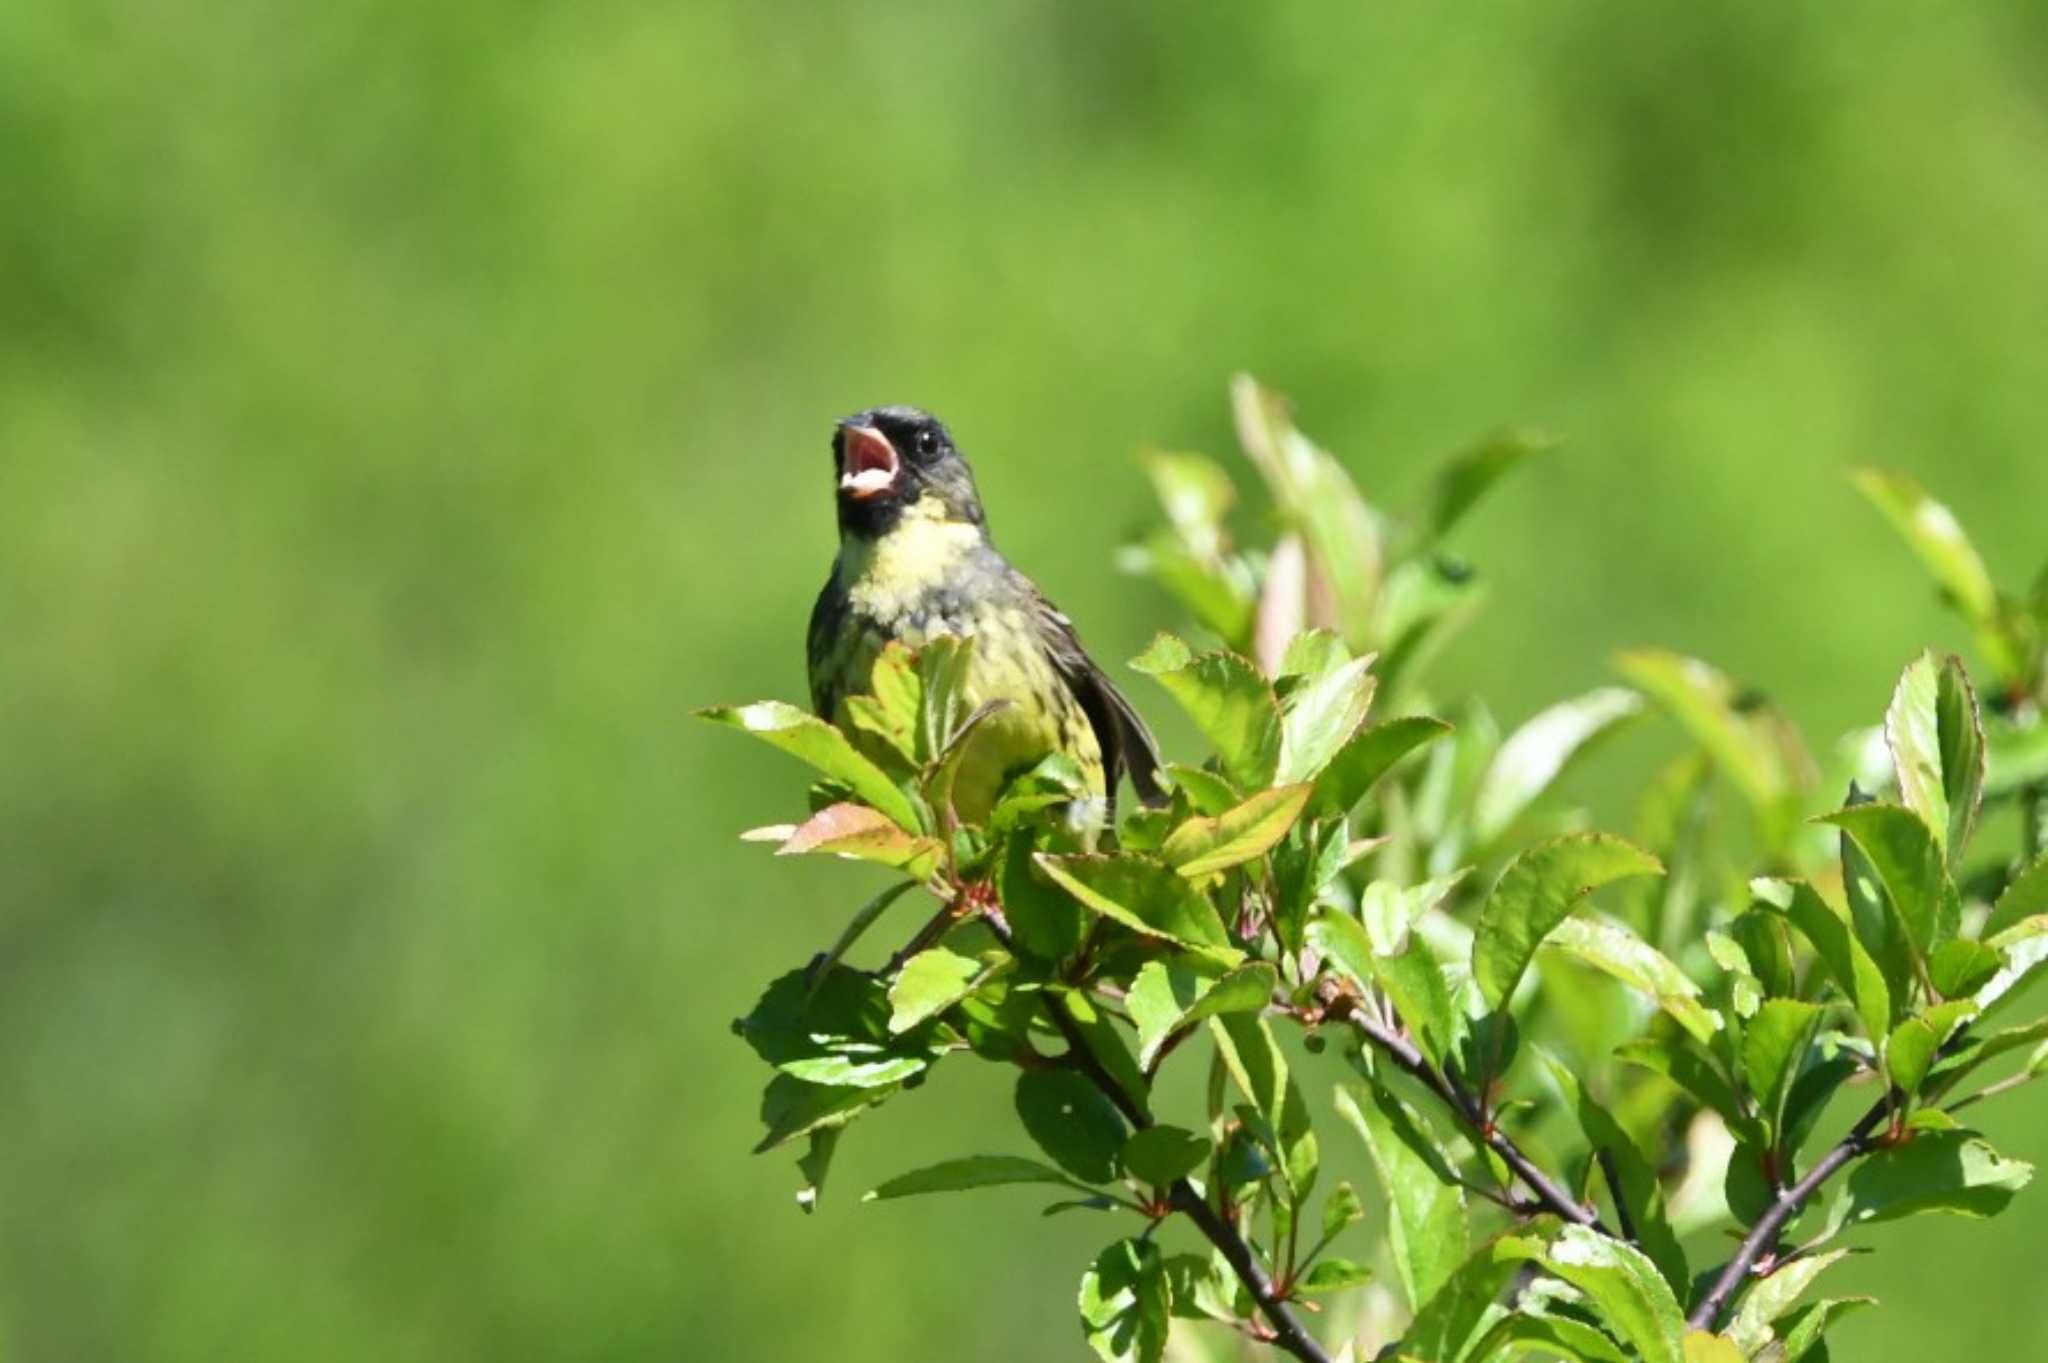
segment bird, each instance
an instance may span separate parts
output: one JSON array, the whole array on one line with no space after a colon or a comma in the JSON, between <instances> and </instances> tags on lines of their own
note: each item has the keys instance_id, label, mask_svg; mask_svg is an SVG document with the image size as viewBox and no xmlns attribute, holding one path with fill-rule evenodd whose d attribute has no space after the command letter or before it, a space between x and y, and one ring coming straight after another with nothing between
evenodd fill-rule
<instances>
[{"instance_id":1,"label":"bird","mask_svg":"<svg viewBox=\"0 0 2048 1363\"><path fill-rule=\"evenodd\" d=\"M1138 712L1086 652L1069 618L995 548L971 469L944 423L916 406L891 405L865 410L837 421L830 438L840 547L809 620L807 653L813 708L826 721L847 729L846 701L869 690L874 661L893 640L915 651L942 636L973 639L962 689L969 708L1001 701L967 738L951 794L956 814L970 824L985 818L1006 783L1056 751L1073 759L1089 789L1093 811L1113 827L1119 777L1126 773L1143 804L1164 804L1158 745Z\"/></svg>"}]
</instances>

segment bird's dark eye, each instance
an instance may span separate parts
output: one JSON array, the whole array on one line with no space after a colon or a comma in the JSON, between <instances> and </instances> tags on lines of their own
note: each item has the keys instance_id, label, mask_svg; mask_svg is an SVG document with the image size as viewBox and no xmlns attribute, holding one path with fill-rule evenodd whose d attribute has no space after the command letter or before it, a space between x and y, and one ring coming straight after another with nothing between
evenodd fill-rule
<instances>
[{"instance_id":1,"label":"bird's dark eye","mask_svg":"<svg viewBox=\"0 0 2048 1363\"><path fill-rule=\"evenodd\" d=\"M929 428L918 429L915 439L915 450L921 455L929 456L938 453L938 439L935 432Z\"/></svg>"}]
</instances>

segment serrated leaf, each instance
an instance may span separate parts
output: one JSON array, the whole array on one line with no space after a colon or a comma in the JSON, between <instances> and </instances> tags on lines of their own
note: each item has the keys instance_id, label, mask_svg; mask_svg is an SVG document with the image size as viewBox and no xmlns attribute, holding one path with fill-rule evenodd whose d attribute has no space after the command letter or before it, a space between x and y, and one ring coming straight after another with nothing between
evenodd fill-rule
<instances>
[{"instance_id":1,"label":"serrated leaf","mask_svg":"<svg viewBox=\"0 0 2048 1363\"><path fill-rule=\"evenodd\" d=\"M1281 751L1275 782L1282 785L1313 782L1344 746L1357 734L1371 705L1377 683L1370 670L1375 659L1370 655L1349 661L1323 675L1307 680L1288 694L1283 707Z\"/></svg>"},{"instance_id":2,"label":"serrated leaf","mask_svg":"<svg viewBox=\"0 0 2048 1363\"><path fill-rule=\"evenodd\" d=\"M1182 641L1163 633L1129 665L1157 680L1182 708L1218 754L1229 777L1246 789L1261 789L1271 784L1280 757L1281 725L1279 706L1270 685L1245 658L1219 652L1195 656Z\"/></svg>"},{"instance_id":3,"label":"serrated leaf","mask_svg":"<svg viewBox=\"0 0 2048 1363\"><path fill-rule=\"evenodd\" d=\"M1083 989L1056 988L1049 991L1049 1004L1061 1008L1079 1031L1088 1050L1102 1070L1118 1085L1132 1106L1144 1113L1148 1105L1149 1088L1120 1028Z\"/></svg>"},{"instance_id":4,"label":"serrated leaf","mask_svg":"<svg viewBox=\"0 0 2048 1363\"><path fill-rule=\"evenodd\" d=\"M1606 687L1550 707L1523 724L1499 748L1480 781L1473 805L1474 836L1480 847L1493 843L1554 783L1575 758L1584 755L1599 738L1612 733L1641 713L1645 705L1640 695L1626 688Z\"/></svg>"},{"instance_id":5,"label":"serrated leaf","mask_svg":"<svg viewBox=\"0 0 2048 1363\"><path fill-rule=\"evenodd\" d=\"M1161 857L1185 878L1196 879L1261 857L1287 835L1300 815L1313 788L1305 783L1262 790L1218 817L1194 816L1169 834L1160 848Z\"/></svg>"},{"instance_id":6,"label":"serrated leaf","mask_svg":"<svg viewBox=\"0 0 2048 1363\"><path fill-rule=\"evenodd\" d=\"M1361 1090L1340 1086L1336 1093L1336 1107L1366 1142L1388 1197L1388 1240L1407 1299L1418 1312L1435 1297L1466 1260L1470 1234L1463 1189L1452 1178L1452 1166L1418 1114L1375 1082Z\"/></svg>"},{"instance_id":7,"label":"serrated leaf","mask_svg":"<svg viewBox=\"0 0 2048 1363\"><path fill-rule=\"evenodd\" d=\"M1999 972L1976 992L1974 1000L1983 1015L1988 1017L1993 1011L2010 1001L2016 989L2048 960L2048 915L2035 915L2013 925L1989 940L1987 945L2001 953L2005 963Z\"/></svg>"},{"instance_id":8,"label":"serrated leaf","mask_svg":"<svg viewBox=\"0 0 2048 1363\"><path fill-rule=\"evenodd\" d=\"M1232 946L1214 904L1171 868L1157 862L1133 856L1072 855L1060 856L1038 853L1033 860L1044 873L1088 909L1143 934L1184 945L1226 965L1235 965L1244 954Z\"/></svg>"},{"instance_id":9,"label":"serrated leaf","mask_svg":"<svg viewBox=\"0 0 2048 1363\"><path fill-rule=\"evenodd\" d=\"M1604 834L1580 834L1551 839L1518 855L1503 872L1480 913L1474 937L1473 974L1489 1006L1499 1008L1511 997L1538 946L1585 896L1601 886L1626 877L1661 873L1661 864L1648 853L1625 840Z\"/></svg>"},{"instance_id":10,"label":"serrated leaf","mask_svg":"<svg viewBox=\"0 0 2048 1363\"><path fill-rule=\"evenodd\" d=\"M1386 989L1419 1048L1435 1067L1441 1065L1455 1039L1457 1016L1442 969L1425 943L1412 936L1400 953L1376 953L1362 924L1342 912L1328 909L1307 925L1307 944L1362 988L1377 984Z\"/></svg>"},{"instance_id":11,"label":"serrated leaf","mask_svg":"<svg viewBox=\"0 0 2048 1363\"><path fill-rule=\"evenodd\" d=\"M1133 1177L1155 1185L1167 1185L1189 1174L1205 1161L1213 1147L1211 1141L1179 1127L1157 1125L1134 1132L1125 1143L1121 1156L1124 1169Z\"/></svg>"},{"instance_id":12,"label":"serrated leaf","mask_svg":"<svg viewBox=\"0 0 2048 1363\"><path fill-rule=\"evenodd\" d=\"M1747 1289L1727 1334L1742 1350L1741 1358L1760 1352L1773 1338L1772 1324L1792 1311L1798 1299L1824 1271L1852 1253L1848 1248L1794 1258Z\"/></svg>"},{"instance_id":13,"label":"serrated leaf","mask_svg":"<svg viewBox=\"0 0 2048 1363\"><path fill-rule=\"evenodd\" d=\"M1030 1070L1019 1075L1014 1092L1015 1110L1034 1142L1062 1169L1087 1184L1111 1183L1117 1176L1117 1160L1126 1140L1126 1127L1114 1104L1078 1072L1065 1069Z\"/></svg>"},{"instance_id":14,"label":"serrated leaf","mask_svg":"<svg viewBox=\"0 0 2048 1363\"><path fill-rule=\"evenodd\" d=\"M1211 1019L1210 1027L1226 1070L1269 1127L1279 1168L1297 1206L1311 1191L1319 1163L1319 1152L1309 1112L1280 1047L1266 1019L1249 1013L1226 1013Z\"/></svg>"},{"instance_id":15,"label":"serrated leaf","mask_svg":"<svg viewBox=\"0 0 2048 1363\"><path fill-rule=\"evenodd\" d=\"M1722 1024L1718 1014L1701 1002L1699 987L1666 957L1617 920L1583 914L1566 917L1553 928L1544 946L1565 952L1649 995L1661 1008L1698 1040L1709 1043Z\"/></svg>"},{"instance_id":16,"label":"serrated leaf","mask_svg":"<svg viewBox=\"0 0 2048 1363\"><path fill-rule=\"evenodd\" d=\"M1931 1212L1982 1218L1998 1214L2031 1179L2032 1165L2003 1157L1973 1133L1961 1131L1922 1132L1907 1142L1879 1150L1856 1165L1832 1201L1823 1240L1849 1226L1869 1224Z\"/></svg>"},{"instance_id":17,"label":"serrated leaf","mask_svg":"<svg viewBox=\"0 0 2048 1363\"><path fill-rule=\"evenodd\" d=\"M1961 904L1958 892L1948 876L1941 847L1926 823L1910 809L1878 802L1849 806L1818 818L1843 830L1868 860L1915 948L1922 957L1955 935L1960 926Z\"/></svg>"},{"instance_id":18,"label":"serrated leaf","mask_svg":"<svg viewBox=\"0 0 2048 1363\"><path fill-rule=\"evenodd\" d=\"M1160 1363L1166 1343L1171 1305L1170 1286L1158 1249L1147 1239L1124 1239L1106 1248L1082 1278L1078 1304L1087 1343L1105 1363Z\"/></svg>"},{"instance_id":19,"label":"serrated leaf","mask_svg":"<svg viewBox=\"0 0 2048 1363\"><path fill-rule=\"evenodd\" d=\"M1622 1061L1648 1068L1660 1073L1691 1095L1699 1104L1717 1113L1730 1130L1760 1146L1765 1142L1756 1120L1747 1113L1729 1080L1689 1041L1678 1039L1643 1038L1619 1046L1614 1053Z\"/></svg>"},{"instance_id":20,"label":"serrated leaf","mask_svg":"<svg viewBox=\"0 0 2048 1363\"><path fill-rule=\"evenodd\" d=\"M1317 778L1310 806L1311 815L1349 812L1392 767L1411 752L1451 733L1451 726L1440 720L1422 716L1406 716L1362 729L1341 748Z\"/></svg>"},{"instance_id":21,"label":"serrated leaf","mask_svg":"<svg viewBox=\"0 0 2048 1363\"><path fill-rule=\"evenodd\" d=\"M1937 993L1946 999L1969 997L1997 975L2003 964L2000 954L1982 942L1959 938L1945 943L1932 954L1929 961L1929 976Z\"/></svg>"},{"instance_id":22,"label":"serrated leaf","mask_svg":"<svg viewBox=\"0 0 2048 1363\"><path fill-rule=\"evenodd\" d=\"M1205 960L1177 957L1147 961L1135 974L1126 998L1126 1008L1139 1030L1139 1065L1149 1070L1166 1040L1175 1033L1226 1012L1259 1011L1268 1006L1278 982L1277 970L1266 962L1252 962L1227 972Z\"/></svg>"},{"instance_id":23,"label":"serrated leaf","mask_svg":"<svg viewBox=\"0 0 2048 1363\"><path fill-rule=\"evenodd\" d=\"M1575 1363L1632 1363L1619 1346L1597 1328L1565 1315L1533 1315L1519 1311L1497 1320L1471 1352L1463 1356L1462 1363L1494 1363L1531 1354L1547 1359L1560 1357ZM1400 1354L1401 1363L1407 1363L1410 1355Z\"/></svg>"},{"instance_id":24,"label":"serrated leaf","mask_svg":"<svg viewBox=\"0 0 2048 1363\"><path fill-rule=\"evenodd\" d=\"M1893 997L1880 968L1850 926L1849 917L1822 898L1806 881L1757 879L1749 884L1757 903L1784 916L1811 944L1821 964L1855 1008L1868 1036L1874 1040L1884 1037L1895 1021Z\"/></svg>"},{"instance_id":25,"label":"serrated leaf","mask_svg":"<svg viewBox=\"0 0 2048 1363\"><path fill-rule=\"evenodd\" d=\"M1974 827L1982 796L1986 761L1983 729L1976 698L1958 659L1938 657L1930 652L1915 659L1903 672L1886 718L1885 731L1904 805L1920 815L1952 863L1958 861Z\"/></svg>"},{"instance_id":26,"label":"serrated leaf","mask_svg":"<svg viewBox=\"0 0 2048 1363\"><path fill-rule=\"evenodd\" d=\"M940 946L917 953L906 962L887 992L893 1011L889 1024L891 1033L901 1033L936 1015L968 994L987 969L982 961L958 955Z\"/></svg>"},{"instance_id":27,"label":"serrated leaf","mask_svg":"<svg viewBox=\"0 0 2048 1363\"><path fill-rule=\"evenodd\" d=\"M776 1073L764 1090L759 1113L766 1132L753 1148L755 1154L765 1152L797 1136L840 1127L895 1095L903 1086L898 1082L862 1087L810 1083L786 1073Z\"/></svg>"},{"instance_id":28,"label":"serrated leaf","mask_svg":"<svg viewBox=\"0 0 2048 1363\"><path fill-rule=\"evenodd\" d=\"M1823 1010L1816 1004L1790 999L1765 1000L1755 1017L1745 1024L1740 1046L1745 1083L1774 1140L1783 1132L1784 1106L1823 1016Z\"/></svg>"},{"instance_id":29,"label":"serrated leaf","mask_svg":"<svg viewBox=\"0 0 2048 1363\"><path fill-rule=\"evenodd\" d=\"M889 1179L866 1194L863 1201L890 1200L908 1196L969 1190L995 1186L1026 1184L1048 1184L1072 1187L1072 1180L1060 1170L1033 1160L1013 1156L981 1155L944 1161Z\"/></svg>"},{"instance_id":30,"label":"serrated leaf","mask_svg":"<svg viewBox=\"0 0 2048 1363\"><path fill-rule=\"evenodd\" d=\"M796 1079L820 1085L865 1088L896 1084L925 1070L944 1047L926 1027L894 1035L887 1029L891 1008L882 982L850 970L835 968L815 977L804 968L788 972L772 983L746 1017L735 1023L735 1031L770 1065Z\"/></svg>"},{"instance_id":31,"label":"serrated leaf","mask_svg":"<svg viewBox=\"0 0 2048 1363\"><path fill-rule=\"evenodd\" d=\"M1492 1346L1490 1338L1479 1338L1494 1323L1495 1303L1526 1262L1535 1257L1558 1225L1554 1217L1539 1217L1480 1246L1449 1275L1434 1295L1417 1311L1402 1344L1401 1359L1427 1360L1431 1363L1480 1362Z\"/></svg>"},{"instance_id":32,"label":"serrated leaf","mask_svg":"<svg viewBox=\"0 0 2048 1363\"><path fill-rule=\"evenodd\" d=\"M1585 1294L1599 1319L1611 1326L1645 1363L1685 1363L1683 1341L1685 1322L1678 1301L1648 1259L1635 1248L1579 1225L1568 1225L1536 1261Z\"/></svg>"},{"instance_id":33,"label":"serrated leaf","mask_svg":"<svg viewBox=\"0 0 2048 1363\"><path fill-rule=\"evenodd\" d=\"M843 782L865 803L872 806L907 831L918 831L922 825L909 798L882 769L856 751L844 735L823 720L780 701L765 701L736 707L713 707L696 711L699 717L754 735L796 757L831 778Z\"/></svg>"},{"instance_id":34,"label":"serrated leaf","mask_svg":"<svg viewBox=\"0 0 2048 1363\"><path fill-rule=\"evenodd\" d=\"M1175 788L1185 793L1196 813L1211 816L1219 815L1239 805L1241 797L1225 778L1204 769L1169 763L1167 768Z\"/></svg>"}]
</instances>

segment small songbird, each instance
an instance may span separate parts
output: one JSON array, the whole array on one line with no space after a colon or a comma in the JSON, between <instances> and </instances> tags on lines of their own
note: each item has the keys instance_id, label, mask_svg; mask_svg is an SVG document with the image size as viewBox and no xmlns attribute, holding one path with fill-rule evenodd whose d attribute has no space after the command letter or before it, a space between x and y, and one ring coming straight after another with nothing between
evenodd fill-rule
<instances>
[{"instance_id":1,"label":"small songbird","mask_svg":"<svg viewBox=\"0 0 2048 1363\"><path fill-rule=\"evenodd\" d=\"M873 408L840 421L832 438L840 547L829 578L814 607L808 631L809 676L815 711L844 728L846 699L870 690L870 672L885 643L896 640L915 650L938 636L973 637L964 689L969 706L1007 700L971 733L954 788L954 808L971 823L988 812L1005 782L1056 750L1070 757L1111 814L1121 771L1148 805L1162 801L1157 744L1137 712L1085 652L1068 619L995 549L970 468L939 420L912 406Z\"/></svg>"}]
</instances>

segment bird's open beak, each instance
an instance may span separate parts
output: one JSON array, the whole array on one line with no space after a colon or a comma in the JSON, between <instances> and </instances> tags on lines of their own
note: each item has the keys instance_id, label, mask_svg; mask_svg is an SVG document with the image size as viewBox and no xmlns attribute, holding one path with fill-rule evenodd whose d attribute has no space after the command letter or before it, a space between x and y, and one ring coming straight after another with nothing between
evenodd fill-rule
<instances>
[{"instance_id":1,"label":"bird's open beak","mask_svg":"<svg viewBox=\"0 0 2048 1363\"><path fill-rule=\"evenodd\" d=\"M842 493L863 500L888 492L895 486L900 470L899 457L888 439L872 426L850 425L842 428L840 448L841 476L839 486Z\"/></svg>"}]
</instances>

